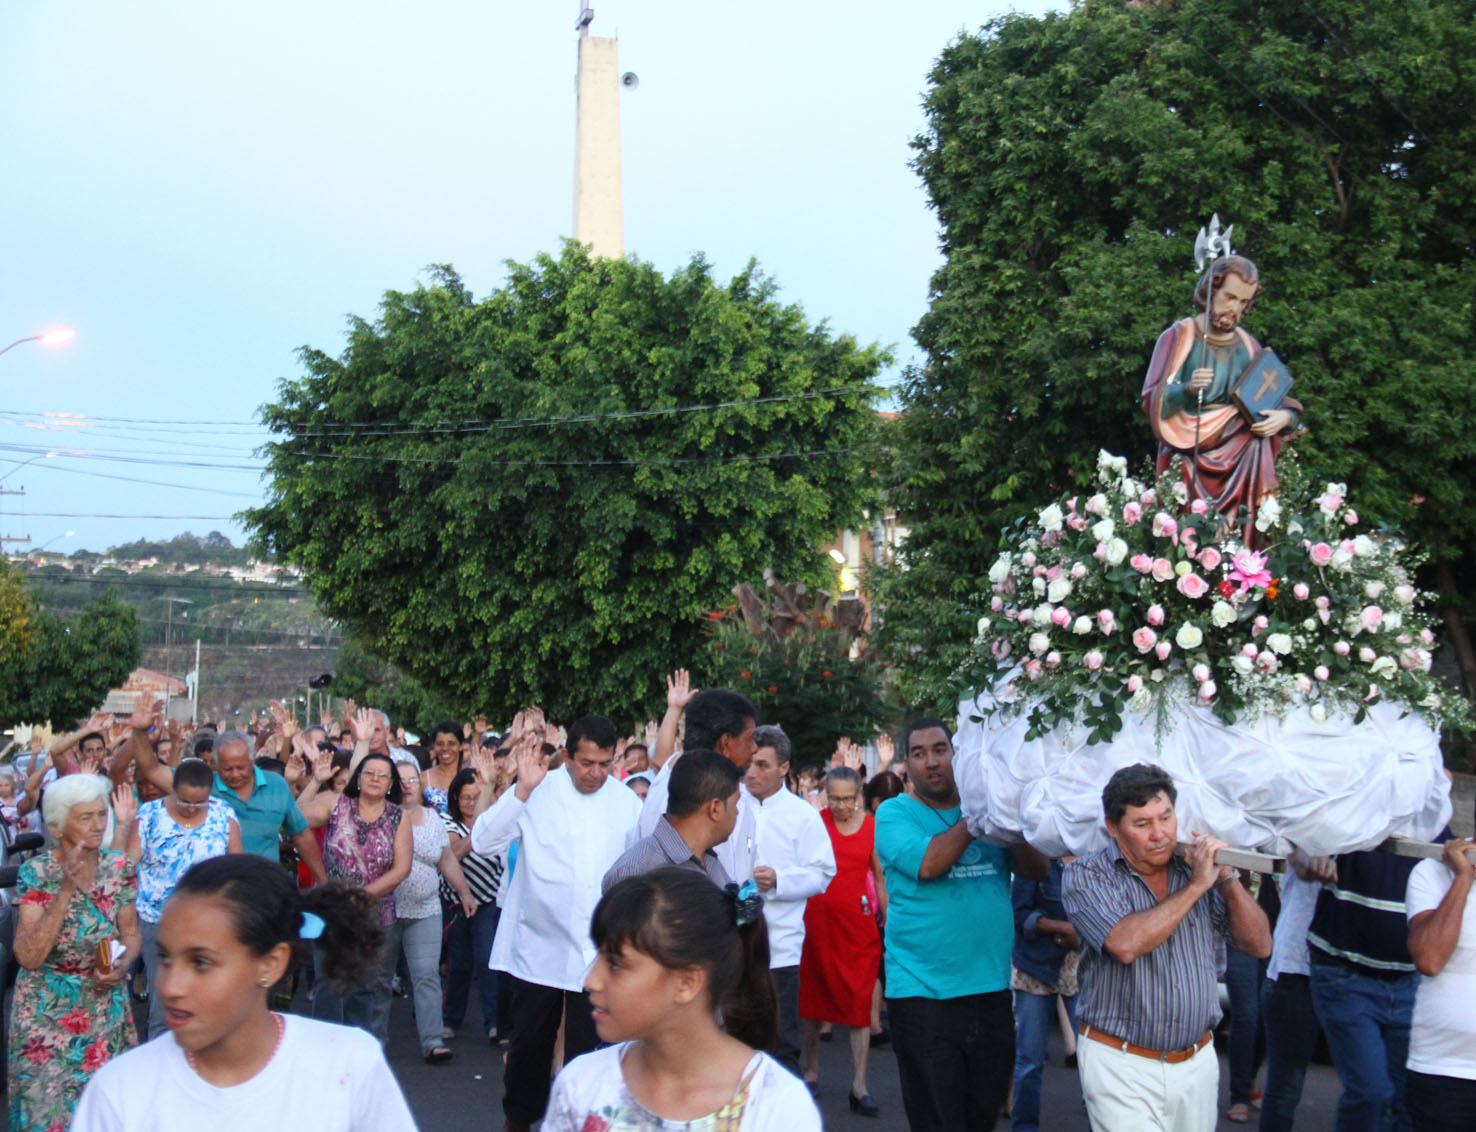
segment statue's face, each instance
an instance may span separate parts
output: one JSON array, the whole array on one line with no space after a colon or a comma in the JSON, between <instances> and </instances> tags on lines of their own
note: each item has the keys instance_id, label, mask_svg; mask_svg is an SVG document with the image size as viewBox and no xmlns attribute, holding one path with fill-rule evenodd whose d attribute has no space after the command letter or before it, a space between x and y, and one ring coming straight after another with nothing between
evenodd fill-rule
<instances>
[{"instance_id":1,"label":"statue's face","mask_svg":"<svg viewBox=\"0 0 1476 1132\"><path fill-rule=\"evenodd\" d=\"M1247 307L1256 297L1257 286L1232 272L1225 275L1219 288L1215 291L1211 312L1210 322L1213 331L1220 334L1228 334L1235 330Z\"/></svg>"}]
</instances>

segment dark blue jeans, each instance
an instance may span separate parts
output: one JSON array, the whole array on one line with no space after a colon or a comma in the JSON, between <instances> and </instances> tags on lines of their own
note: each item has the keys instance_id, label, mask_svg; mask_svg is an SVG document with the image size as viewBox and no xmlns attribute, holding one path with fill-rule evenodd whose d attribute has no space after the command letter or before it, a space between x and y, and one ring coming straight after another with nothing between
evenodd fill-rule
<instances>
[{"instance_id":1,"label":"dark blue jeans","mask_svg":"<svg viewBox=\"0 0 1476 1132\"><path fill-rule=\"evenodd\" d=\"M488 960L499 920L500 908L492 901L480 905L470 921L463 914L459 904L442 906L447 928L445 937L448 965L442 1018L446 1026L456 1030L461 1026L468 1011L469 988L475 980L483 1030L489 1032L499 1027L500 972L489 969Z\"/></svg>"},{"instance_id":2,"label":"dark blue jeans","mask_svg":"<svg viewBox=\"0 0 1476 1132\"><path fill-rule=\"evenodd\" d=\"M1426 1074L1410 1069L1407 1074L1407 1102L1414 1132L1469 1132L1476 1127L1476 1080Z\"/></svg>"},{"instance_id":3,"label":"dark blue jeans","mask_svg":"<svg viewBox=\"0 0 1476 1132\"><path fill-rule=\"evenodd\" d=\"M916 997L887 998L888 1012L903 1101L910 1132L991 1132L1006 1101L1014 1055L1014 1028L1009 990L943 999Z\"/></svg>"},{"instance_id":4,"label":"dark blue jeans","mask_svg":"<svg viewBox=\"0 0 1476 1132\"><path fill-rule=\"evenodd\" d=\"M1049 1036L1057 1021L1056 995L1036 995L1021 991L1014 991L1016 1032L1013 1099L1011 1109L1011 1126L1014 1132L1037 1132L1039 1127L1042 1069L1046 1059ZM1076 996L1069 996L1064 999L1073 1030L1076 1025Z\"/></svg>"},{"instance_id":5,"label":"dark blue jeans","mask_svg":"<svg viewBox=\"0 0 1476 1132\"><path fill-rule=\"evenodd\" d=\"M1268 961L1247 955L1228 944L1226 969L1224 979L1229 1000L1231 1017L1228 1040L1230 1103L1249 1103L1254 1089L1254 1079L1264 1052L1264 1044L1260 1010L1260 995Z\"/></svg>"},{"instance_id":6,"label":"dark blue jeans","mask_svg":"<svg viewBox=\"0 0 1476 1132\"><path fill-rule=\"evenodd\" d=\"M1413 972L1389 978L1361 974L1343 966L1319 962L1313 958L1310 981L1313 1000L1343 1089L1337 1108L1335 1132L1410 1132L1411 1125L1404 1101L1406 1064L1417 977Z\"/></svg>"},{"instance_id":7,"label":"dark blue jeans","mask_svg":"<svg viewBox=\"0 0 1476 1132\"><path fill-rule=\"evenodd\" d=\"M1296 1111L1302 1094L1305 1073L1316 1046L1319 1027L1312 1001L1308 975L1284 974L1277 979L1265 981L1261 1001L1261 1014L1266 1041L1266 1077L1259 1127L1261 1132L1291 1132Z\"/></svg>"}]
</instances>

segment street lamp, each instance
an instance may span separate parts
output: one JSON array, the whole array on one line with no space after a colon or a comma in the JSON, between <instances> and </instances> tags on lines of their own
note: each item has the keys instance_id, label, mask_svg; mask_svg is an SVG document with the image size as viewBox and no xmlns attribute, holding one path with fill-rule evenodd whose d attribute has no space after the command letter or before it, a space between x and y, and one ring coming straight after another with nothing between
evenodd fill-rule
<instances>
[{"instance_id":1,"label":"street lamp","mask_svg":"<svg viewBox=\"0 0 1476 1132\"><path fill-rule=\"evenodd\" d=\"M18 471L38 460L52 458L60 454L56 451L47 451L47 452L35 455L24 461L6 461L16 465L14 471ZM6 475L14 474L14 472L8 472Z\"/></svg>"},{"instance_id":2,"label":"street lamp","mask_svg":"<svg viewBox=\"0 0 1476 1132\"><path fill-rule=\"evenodd\" d=\"M36 341L46 345L57 345L67 342L75 336L75 331L68 328L59 328L34 335L20 338L0 350L0 356L24 342Z\"/></svg>"},{"instance_id":3,"label":"street lamp","mask_svg":"<svg viewBox=\"0 0 1476 1132\"><path fill-rule=\"evenodd\" d=\"M48 540L40 546L33 549L29 552L32 555L41 553L49 546L60 539L73 537L77 532L74 530L69 530Z\"/></svg>"}]
</instances>

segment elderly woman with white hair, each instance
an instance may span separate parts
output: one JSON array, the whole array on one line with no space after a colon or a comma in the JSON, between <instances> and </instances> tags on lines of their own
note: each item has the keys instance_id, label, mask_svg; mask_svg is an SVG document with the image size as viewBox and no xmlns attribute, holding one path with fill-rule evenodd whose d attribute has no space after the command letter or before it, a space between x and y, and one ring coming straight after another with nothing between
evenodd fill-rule
<instances>
[{"instance_id":1,"label":"elderly woman with white hair","mask_svg":"<svg viewBox=\"0 0 1476 1132\"><path fill-rule=\"evenodd\" d=\"M17 888L19 914L13 949L20 968L14 990L9 1045L9 1128L14 1132L66 1127L85 1083L100 1065L137 1042L124 980L140 948L133 867L124 853L102 848L109 829L109 780L98 775L76 774L57 778L42 796L42 814L52 848L22 865Z\"/></svg>"}]
</instances>

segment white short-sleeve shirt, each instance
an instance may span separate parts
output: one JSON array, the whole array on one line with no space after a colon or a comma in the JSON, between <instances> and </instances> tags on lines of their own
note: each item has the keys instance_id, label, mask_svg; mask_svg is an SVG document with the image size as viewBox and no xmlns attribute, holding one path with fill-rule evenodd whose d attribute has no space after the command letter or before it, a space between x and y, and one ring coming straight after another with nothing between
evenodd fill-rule
<instances>
[{"instance_id":1,"label":"white short-sleeve shirt","mask_svg":"<svg viewBox=\"0 0 1476 1132\"><path fill-rule=\"evenodd\" d=\"M1476 1080L1476 947L1476 894L1467 899L1457 944L1448 962L1437 976L1420 976L1412 1019L1408 1068L1424 1074ZM1424 860L1411 873L1406 894L1406 913L1409 918L1437 908L1452 885L1453 873L1441 860Z\"/></svg>"}]
</instances>

